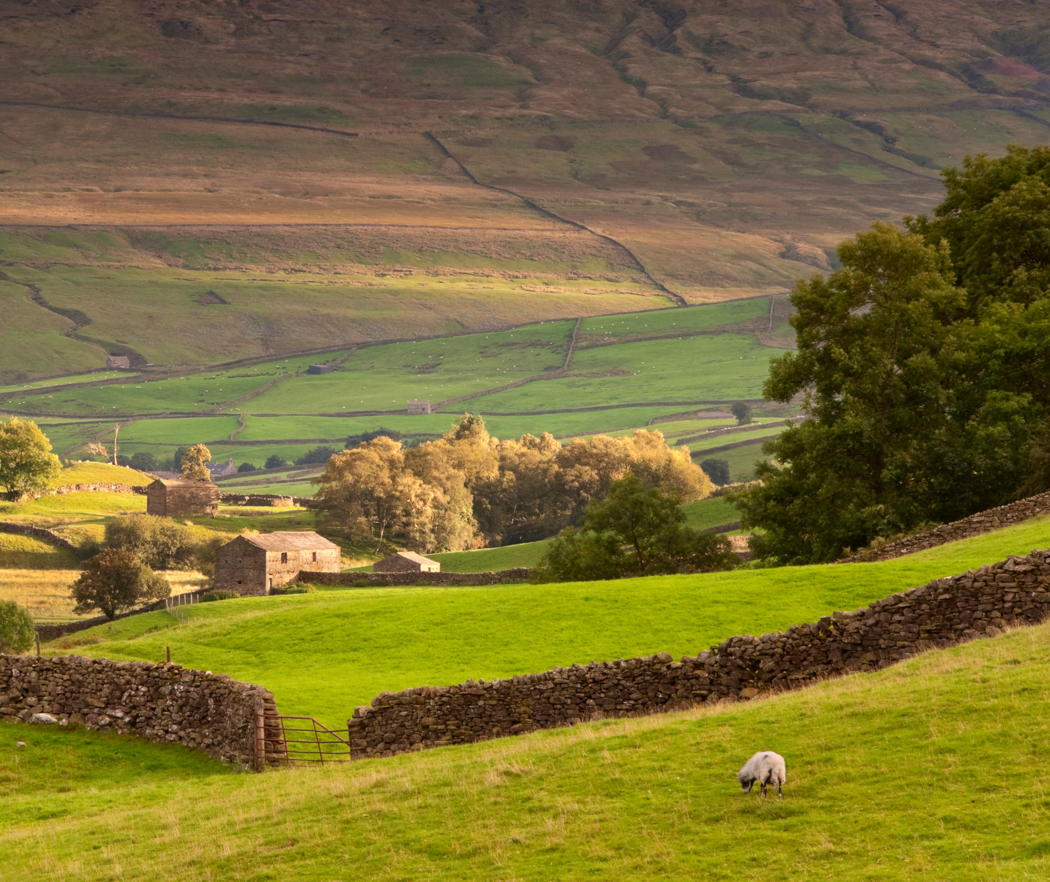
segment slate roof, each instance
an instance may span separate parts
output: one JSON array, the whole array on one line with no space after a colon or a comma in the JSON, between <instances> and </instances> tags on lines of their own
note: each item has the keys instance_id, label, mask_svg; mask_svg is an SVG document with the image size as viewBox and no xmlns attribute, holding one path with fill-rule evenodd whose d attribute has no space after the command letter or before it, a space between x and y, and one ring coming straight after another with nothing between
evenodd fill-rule
<instances>
[{"instance_id":1,"label":"slate roof","mask_svg":"<svg viewBox=\"0 0 1050 882\"><path fill-rule=\"evenodd\" d=\"M325 549L339 549L339 546L312 531L281 531L264 534L247 534L240 537L254 545L267 551L309 551Z\"/></svg>"},{"instance_id":2,"label":"slate roof","mask_svg":"<svg viewBox=\"0 0 1050 882\"><path fill-rule=\"evenodd\" d=\"M413 552L397 552L384 560L400 557L411 561L415 563L424 564L436 564L438 562Z\"/></svg>"}]
</instances>

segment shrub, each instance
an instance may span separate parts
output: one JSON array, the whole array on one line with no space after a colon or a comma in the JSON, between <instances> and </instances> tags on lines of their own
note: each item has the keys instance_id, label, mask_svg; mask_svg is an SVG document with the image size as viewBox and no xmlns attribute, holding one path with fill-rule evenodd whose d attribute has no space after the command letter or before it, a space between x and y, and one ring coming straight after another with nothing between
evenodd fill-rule
<instances>
[{"instance_id":1,"label":"shrub","mask_svg":"<svg viewBox=\"0 0 1050 882\"><path fill-rule=\"evenodd\" d=\"M105 526L104 547L124 549L136 555L144 564L153 569L169 569L191 565L194 561L194 549L197 544L192 531L170 519L141 513L117 516Z\"/></svg>"},{"instance_id":2,"label":"shrub","mask_svg":"<svg viewBox=\"0 0 1050 882\"><path fill-rule=\"evenodd\" d=\"M319 445L294 461L296 465L326 464L331 457L335 455L337 451L333 447L325 445Z\"/></svg>"},{"instance_id":3,"label":"shrub","mask_svg":"<svg viewBox=\"0 0 1050 882\"><path fill-rule=\"evenodd\" d=\"M271 595L293 595L314 593L316 589L312 586L308 585L292 584L276 586L271 589Z\"/></svg>"},{"instance_id":4,"label":"shrub","mask_svg":"<svg viewBox=\"0 0 1050 882\"><path fill-rule=\"evenodd\" d=\"M0 653L18 654L29 648L33 644L35 637L35 632L30 614L23 608L13 601L0 601Z\"/></svg>"},{"instance_id":5,"label":"shrub","mask_svg":"<svg viewBox=\"0 0 1050 882\"><path fill-rule=\"evenodd\" d=\"M281 468L288 465L287 461L282 457L276 454L274 454L267 458L264 465L265 469L272 469Z\"/></svg>"},{"instance_id":6,"label":"shrub","mask_svg":"<svg viewBox=\"0 0 1050 882\"><path fill-rule=\"evenodd\" d=\"M244 462L239 465L237 469L238 473L254 472L254 471L258 470L256 465L248 462Z\"/></svg>"},{"instance_id":7,"label":"shrub","mask_svg":"<svg viewBox=\"0 0 1050 882\"><path fill-rule=\"evenodd\" d=\"M203 603L208 602L213 602L230 599L234 599L242 596L234 591L219 589L204 592L199 598L199 602Z\"/></svg>"},{"instance_id":8,"label":"shrub","mask_svg":"<svg viewBox=\"0 0 1050 882\"><path fill-rule=\"evenodd\" d=\"M704 460L700 463L700 467L716 485L723 486L731 482L729 463L725 459L709 458Z\"/></svg>"}]
</instances>

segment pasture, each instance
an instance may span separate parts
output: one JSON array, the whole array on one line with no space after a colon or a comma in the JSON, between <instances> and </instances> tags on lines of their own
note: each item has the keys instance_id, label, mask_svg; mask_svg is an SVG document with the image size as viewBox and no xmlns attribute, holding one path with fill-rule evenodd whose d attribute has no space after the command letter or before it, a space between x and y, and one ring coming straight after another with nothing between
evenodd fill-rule
<instances>
[{"instance_id":1,"label":"pasture","mask_svg":"<svg viewBox=\"0 0 1050 882\"><path fill-rule=\"evenodd\" d=\"M191 608L188 622L179 626L165 613L150 613L59 639L46 647L53 654L73 652L116 659L160 660L169 645L179 664L220 672L273 689L282 713L313 715L332 727L347 718L355 705L366 703L381 691L461 682L470 677L502 677L564 665L666 652L692 655L733 634L772 632L840 609L850 610L897 591L1048 544L1050 518L1044 517L1017 526L900 559L881 563L739 570L731 572L554 585L500 585L488 587L330 588L303 595L235 599Z\"/></svg>"},{"instance_id":2,"label":"pasture","mask_svg":"<svg viewBox=\"0 0 1050 882\"><path fill-rule=\"evenodd\" d=\"M160 873L187 879L343 878L349 866L373 879L635 879L640 876L719 877L730 859L745 879L944 879L966 882L1043 878L1050 870L1042 829L1047 815L1046 783L1030 772L1050 731L1044 705L1050 676L1050 624L919 656L878 673L850 676L780 696L639 719L608 720L512 738L353 764L244 776L184 749L95 733L0 723L10 747L0 750L0 769L8 794L0 807L0 854L10 879L155 878ZM1047 521L928 553L924 566L954 568L1047 537ZM734 774L756 747L773 748L787 757L788 779L783 802L741 795ZM848 581L858 568L824 567ZM216 614L237 601L204 605ZM305 605L319 596L279 598ZM544 626L541 616L529 616L530 627ZM740 629L760 633L760 622ZM159 633L173 641L176 628Z\"/></svg>"}]
</instances>

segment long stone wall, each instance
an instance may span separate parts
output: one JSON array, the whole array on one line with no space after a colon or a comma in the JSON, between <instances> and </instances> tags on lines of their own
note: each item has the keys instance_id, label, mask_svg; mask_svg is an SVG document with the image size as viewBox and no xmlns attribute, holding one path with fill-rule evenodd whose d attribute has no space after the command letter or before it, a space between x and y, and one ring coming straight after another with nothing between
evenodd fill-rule
<instances>
[{"instance_id":1,"label":"long stone wall","mask_svg":"<svg viewBox=\"0 0 1050 882\"><path fill-rule=\"evenodd\" d=\"M728 699L749 699L760 694L789 689L848 672L878 670L926 649L997 634L1006 626L1037 623L1050 616L1050 551L1038 551L896 594L852 612L837 612L814 623L792 626L785 632L733 637L696 656L674 661L669 654L580 665L486 682L481 679L447 687L420 687L378 696L369 707L358 707L348 725L354 757L386 756L434 746L465 743L607 717L642 715Z\"/></svg>"},{"instance_id":2,"label":"long stone wall","mask_svg":"<svg viewBox=\"0 0 1050 882\"><path fill-rule=\"evenodd\" d=\"M301 583L331 586L354 586L366 583L370 585L383 586L407 586L420 584L439 586L473 586L492 585L508 582L523 582L529 580L530 568L513 568L501 571L474 573L435 573L417 572L395 573L370 573L366 572L332 573L309 571L300 571L297 581Z\"/></svg>"},{"instance_id":3,"label":"long stone wall","mask_svg":"<svg viewBox=\"0 0 1050 882\"><path fill-rule=\"evenodd\" d=\"M893 559L909 554L963 539L983 534L1027 520L1050 511L1050 491L972 515L958 521L936 527L932 530L906 537L841 559L837 563L869 562Z\"/></svg>"},{"instance_id":4,"label":"long stone wall","mask_svg":"<svg viewBox=\"0 0 1050 882\"><path fill-rule=\"evenodd\" d=\"M80 724L92 729L129 733L154 742L178 743L230 763L235 763L257 771L278 760L281 747L276 731L266 726L266 715L278 713L273 694L261 687L236 681L226 676L185 668L174 663L122 662L76 656L36 657L0 655L0 721L27 721L40 712L49 714L64 722Z\"/></svg>"}]
</instances>

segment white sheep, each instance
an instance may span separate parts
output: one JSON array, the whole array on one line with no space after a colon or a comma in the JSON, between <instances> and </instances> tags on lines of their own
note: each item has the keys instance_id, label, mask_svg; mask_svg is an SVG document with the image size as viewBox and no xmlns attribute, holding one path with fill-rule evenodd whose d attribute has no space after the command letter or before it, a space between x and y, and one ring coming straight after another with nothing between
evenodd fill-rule
<instances>
[{"instance_id":1,"label":"white sheep","mask_svg":"<svg viewBox=\"0 0 1050 882\"><path fill-rule=\"evenodd\" d=\"M784 758L778 754L770 751L762 751L753 755L741 769L737 776L741 784L743 793L749 793L757 780L761 785L761 794L765 797L767 785L776 783L778 788L778 799L782 799L782 787L786 780L786 766Z\"/></svg>"}]
</instances>

